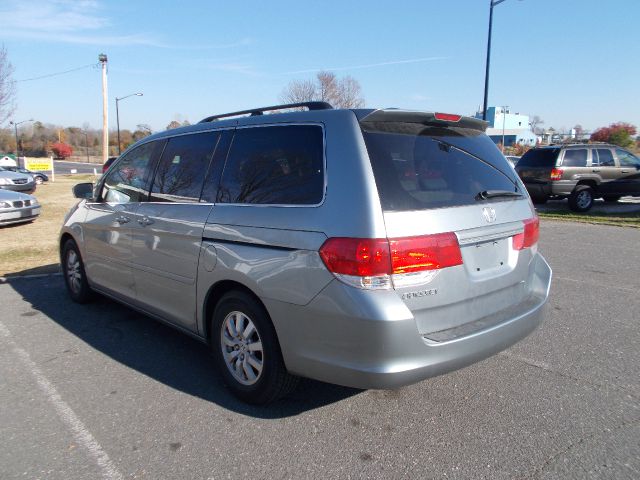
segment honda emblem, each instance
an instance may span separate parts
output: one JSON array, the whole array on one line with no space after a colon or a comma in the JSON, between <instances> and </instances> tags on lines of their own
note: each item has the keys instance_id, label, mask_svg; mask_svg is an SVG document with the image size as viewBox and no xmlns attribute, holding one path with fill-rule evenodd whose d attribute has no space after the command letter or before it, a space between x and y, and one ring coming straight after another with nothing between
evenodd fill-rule
<instances>
[{"instance_id":1,"label":"honda emblem","mask_svg":"<svg viewBox=\"0 0 640 480\"><path fill-rule=\"evenodd\" d=\"M491 223L495 221L496 219L496 213L494 208L488 207L484 207L482 211L483 216L487 223Z\"/></svg>"}]
</instances>

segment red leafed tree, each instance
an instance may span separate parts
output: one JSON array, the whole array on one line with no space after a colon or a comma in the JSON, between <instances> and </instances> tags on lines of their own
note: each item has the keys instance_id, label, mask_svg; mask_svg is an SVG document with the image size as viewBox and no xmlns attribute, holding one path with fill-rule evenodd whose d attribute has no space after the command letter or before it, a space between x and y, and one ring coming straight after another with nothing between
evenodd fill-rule
<instances>
[{"instance_id":1,"label":"red leafed tree","mask_svg":"<svg viewBox=\"0 0 640 480\"><path fill-rule=\"evenodd\" d=\"M71 156L73 152L73 148L70 145L60 142L52 144L51 149L56 157L57 158L61 158L65 159Z\"/></svg>"},{"instance_id":2,"label":"red leafed tree","mask_svg":"<svg viewBox=\"0 0 640 480\"><path fill-rule=\"evenodd\" d=\"M598 129L591 134L591 140L596 141L610 143L624 147L628 147L634 143L632 138L637 132L636 127L628 123L620 122L612 124L607 127L603 127Z\"/></svg>"}]
</instances>

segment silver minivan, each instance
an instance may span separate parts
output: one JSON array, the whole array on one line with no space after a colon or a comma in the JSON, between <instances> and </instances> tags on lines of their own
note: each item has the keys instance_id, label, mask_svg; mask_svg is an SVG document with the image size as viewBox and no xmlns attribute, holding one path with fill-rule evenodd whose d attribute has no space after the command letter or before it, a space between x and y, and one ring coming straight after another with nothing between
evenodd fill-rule
<instances>
[{"instance_id":1,"label":"silver minivan","mask_svg":"<svg viewBox=\"0 0 640 480\"><path fill-rule=\"evenodd\" d=\"M320 101L211 116L195 125L155 134L136 143L120 156L96 184L76 184L74 194L82 200L68 213L60 235L61 261L69 294L77 302L87 302L95 291L111 297L209 344L219 371L231 390L246 402L268 403L290 392L299 376L359 388L395 388L474 363L510 346L530 333L543 319L552 273L538 249L539 222L525 188L493 142L484 134L485 122L457 115L400 110L336 109Z\"/></svg>"}]
</instances>

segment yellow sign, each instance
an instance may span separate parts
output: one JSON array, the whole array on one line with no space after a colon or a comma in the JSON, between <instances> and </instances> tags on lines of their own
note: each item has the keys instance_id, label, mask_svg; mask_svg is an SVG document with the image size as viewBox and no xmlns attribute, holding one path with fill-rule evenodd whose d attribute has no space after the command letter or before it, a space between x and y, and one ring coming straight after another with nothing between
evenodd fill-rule
<instances>
[{"instance_id":1,"label":"yellow sign","mask_svg":"<svg viewBox=\"0 0 640 480\"><path fill-rule=\"evenodd\" d=\"M33 159L25 158L25 168L32 171L53 171L53 163L52 159L47 159L41 158Z\"/></svg>"}]
</instances>

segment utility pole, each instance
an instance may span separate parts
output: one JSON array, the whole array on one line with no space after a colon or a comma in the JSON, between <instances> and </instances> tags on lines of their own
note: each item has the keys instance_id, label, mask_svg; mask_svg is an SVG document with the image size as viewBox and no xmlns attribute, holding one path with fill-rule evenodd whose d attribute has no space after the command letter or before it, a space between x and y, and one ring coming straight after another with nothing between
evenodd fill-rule
<instances>
[{"instance_id":1,"label":"utility pole","mask_svg":"<svg viewBox=\"0 0 640 480\"><path fill-rule=\"evenodd\" d=\"M99 54L99 60L102 66L102 84L103 106L103 146L102 151L103 163L107 161L108 157L108 146L109 142L108 125L108 110L107 87L107 54Z\"/></svg>"}]
</instances>

